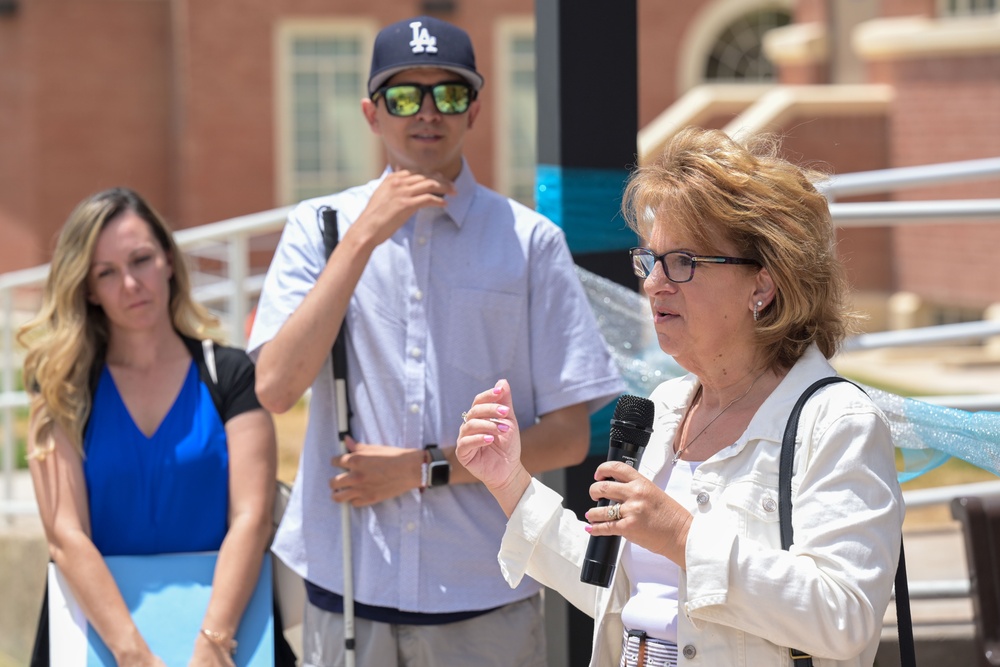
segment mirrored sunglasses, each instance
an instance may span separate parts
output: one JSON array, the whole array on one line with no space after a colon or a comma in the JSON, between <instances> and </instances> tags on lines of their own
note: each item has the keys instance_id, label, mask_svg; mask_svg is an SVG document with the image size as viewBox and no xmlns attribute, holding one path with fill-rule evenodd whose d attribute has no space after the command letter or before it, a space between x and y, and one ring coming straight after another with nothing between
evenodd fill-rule
<instances>
[{"instance_id":1,"label":"mirrored sunglasses","mask_svg":"<svg viewBox=\"0 0 1000 667\"><path fill-rule=\"evenodd\" d=\"M470 85L463 82L446 82L433 85L406 83L380 87L374 92L371 99L377 103L380 96L385 98L386 108L390 115L401 117L411 117L419 112L425 95L430 94L437 111L445 115L455 115L465 113L475 98L475 92Z\"/></svg>"}]
</instances>

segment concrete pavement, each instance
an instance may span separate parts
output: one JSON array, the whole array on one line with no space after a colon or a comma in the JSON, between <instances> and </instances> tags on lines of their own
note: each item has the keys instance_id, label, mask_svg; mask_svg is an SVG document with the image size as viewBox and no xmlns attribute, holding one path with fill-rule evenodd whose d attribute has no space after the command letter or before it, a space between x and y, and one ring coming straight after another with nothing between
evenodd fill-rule
<instances>
[{"instance_id":1,"label":"concrete pavement","mask_svg":"<svg viewBox=\"0 0 1000 667\"><path fill-rule=\"evenodd\" d=\"M39 517L35 514L0 519L0 667L28 664L37 624L44 587L46 566L48 561L48 551ZM28 471L15 471L14 476L14 500L35 500ZM4 481L0 476L0 494L5 494Z\"/></svg>"}]
</instances>

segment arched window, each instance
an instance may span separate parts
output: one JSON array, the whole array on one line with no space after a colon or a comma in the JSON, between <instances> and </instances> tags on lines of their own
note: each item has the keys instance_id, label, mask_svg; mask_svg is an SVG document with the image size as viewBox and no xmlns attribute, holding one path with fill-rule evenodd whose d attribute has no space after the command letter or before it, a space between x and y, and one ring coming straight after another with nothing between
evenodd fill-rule
<instances>
[{"instance_id":1,"label":"arched window","mask_svg":"<svg viewBox=\"0 0 1000 667\"><path fill-rule=\"evenodd\" d=\"M791 21L791 13L781 10L760 10L745 15L735 20L724 29L711 48L705 68L705 80L712 82L736 81L743 82L767 82L775 79L775 70L773 64L764 55L762 45L764 33L771 29L788 25Z\"/></svg>"}]
</instances>

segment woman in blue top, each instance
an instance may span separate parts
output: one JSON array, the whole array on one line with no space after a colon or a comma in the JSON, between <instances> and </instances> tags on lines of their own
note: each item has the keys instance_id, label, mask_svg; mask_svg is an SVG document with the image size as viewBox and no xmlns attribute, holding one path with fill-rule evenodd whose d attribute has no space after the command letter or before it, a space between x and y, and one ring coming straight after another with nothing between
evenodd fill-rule
<instances>
[{"instance_id":1,"label":"woman in blue top","mask_svg":"<svg viewBox=\"0 0 1000 667\"><path fill-rule=\"evenodd\" d=\"M273 422L254 397L254 366L241 350L201 343L214 318L193 300L184 259L161 218L134 191L113 189L88 197L73 211L58 240L39 313L18 335L27 350L23 379L32 392L28 447L31 473L51 555L95 629L120 666L164 665L139 633L102 556L219 550L211 597L189 665L231 666L238 625L257 578L271 532L276 450Z\"/></svg>"}]
</instances>

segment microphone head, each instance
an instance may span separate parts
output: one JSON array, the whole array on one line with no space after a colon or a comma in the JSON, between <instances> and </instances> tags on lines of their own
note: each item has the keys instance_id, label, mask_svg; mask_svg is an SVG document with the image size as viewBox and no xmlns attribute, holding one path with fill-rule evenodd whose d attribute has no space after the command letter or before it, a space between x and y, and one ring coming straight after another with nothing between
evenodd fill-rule
<instances>
[{"instance_id":1,"label":"microphone head","mask_svg":"<svg viewBox=\"0 0 1000 667\"><path fill-rule=\"evenodd\" d=\"M622 395L618 400L611 423L611 440L621 442L626 442L643 447L647 444L651 433L654 419L655 409L654 403L648 399L632 395Z\"/></svg>"}]
</instances>

